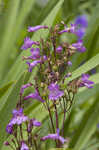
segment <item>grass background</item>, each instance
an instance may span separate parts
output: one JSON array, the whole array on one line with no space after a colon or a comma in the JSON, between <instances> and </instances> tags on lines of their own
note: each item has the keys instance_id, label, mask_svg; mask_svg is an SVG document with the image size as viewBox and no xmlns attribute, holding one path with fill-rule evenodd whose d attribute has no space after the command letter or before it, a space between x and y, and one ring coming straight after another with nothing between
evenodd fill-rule
<instances>
[{"instance_id":1,"label":"grass background","mask_svg":"<svg viewBox=\"0 0 99 150\"><path fill-rule=\"evenodd\" d=\"M42 30L38 31L37 33L31 34L27 33L27 27L37 25L39 24L51 26L63 20L68 24L74 21L78 15L86 14L88 18L88 26L84 40L84 44L87 50L84 54L77 54L72 58L73 66L71 70L73 74L71 79L65 81L67 82L78 77L83 73L88 72L91 76L91 80L95 82L94 88L92 89L81 88L75 98L75 102L71 110L68 114L67 119L65 123L65 137L67 137L71 140L67 150L99 150L99 130L97 126L99 122L99 69L99 25L99 0L49 0L48 2L44 1L42 2L34 0L0 0L0 61L0 149L3 150L9 149L3 146L3 141L7 138L5 128L11 116L11 111L15 106L17 101L20 88L23 83L30 81L37 72L37 68L34 69L32 75L27 73L27 69L25 64L22 60L22 56L25 54L20 49L20 48L26 35L30 36L34 40L39 40L40 37L47 38L48 33ZM25 113L33 117L33 116L38 118L38 120L42 121L45 127L41 129L40 133L44 135L48 132L48 120L47 116L48 114L44 112L42 107L43 106L36 102L26 108ZM49 141L44 145L43 149L50 149L52 146ZM86 61L83 65L79 67L79 65L82 61ZM91 69L95 68L95 74L92 74ZM37 110L41 110L40 114ZM27 53L24 55L28 55L28 51ZM68 38L67 36L63 39Z\"/></svg>"}]
</instances>

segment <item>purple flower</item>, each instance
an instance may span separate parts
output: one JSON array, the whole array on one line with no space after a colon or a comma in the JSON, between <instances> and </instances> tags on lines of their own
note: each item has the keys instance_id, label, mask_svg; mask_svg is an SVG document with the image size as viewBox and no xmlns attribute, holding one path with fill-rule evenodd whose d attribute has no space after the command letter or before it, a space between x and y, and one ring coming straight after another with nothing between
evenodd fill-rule
<instances>
[{"instance_id":1,"label":"purple flower","mask_svg":"<svg viewBox=\"0 0 99 150\"><path fill-rule=\"evenodd\" d=\"M35 119L33 118L32 120L33 126L37 126L37 127L41 126L41 122L39 122Z\"/></svg>"},{"instance_id":2,"label":"purple flower","mask_svg":"<svg viewBox=\"0 0 99 150\"><path fill-rule=\"evenodd\" d=\"M12 113L13 115L12 119L11 119L9 124L13 126L13 125L17 124L18 125L22 124L22 123L27 121L28 119L27 115L26 117L25 115L24 117L23 110L21 107L19 110L14 109Z\"/></svg>"},{"instance_id":3,"label":"purple flower","mask_svg":"<svg viewBox=\"0 0 99 150\"><path fill-rule=\"evenodd\" d=\"M44 141L48 139L57 140L59 140L63 145L65 141L66 143L67 141L67 140L63 138L63 137L59 135L59 129L57 129L57 133L55 134L48 134L48 135L41 138L42 141Z\"/></svg>"},{"instance_id":4,"label":"purple flower","mask_svg":"<svg viewBox=\"0 0 99 150\"><path fill-rule=\"evenodd\" d=\"M36 89L34 93L30 93L28 96L24 97L24 101L25 100L31 99L29 98L35 99L42 102L43 104L44 101L39 94L39 93Z\"/></svg>"},{"instance_id":5,"label":"purple flower","mask_svg":"<svg viewBox=\"0 0 99 150\"><path fill-rule=\"evenodd\" d=\"M65 77L66 78L73 76L72 75L70 72L66 74Z\"/></svg>"},{"instance_id":6,"label":"purple flower","mask_svg":"<svg viewBox=\"0 0 99 150\"><path fill-rule=\"evenodd\" d=\"M61 53L62 49L63 50L62 46L58 46L56 49L57 54L58 53Z\"/></svg>"},{"instance_id":7,"label":"purple flower","mask_svg":"<svg viewBox=\"0 0 99 150\"><path fill-rule=\"evenodd\" d=\"M31 131L33 127L33 126L40 127L41 126L41 122L39 122L35 119L33 118L29 120L28 128L28 132L32 132Z\"/></svg>"},{"instance_id":8,"label":"purple flower","mask_svg":"<svg viewBox=\"0 0 99 150\"><path fill-rule=\"evenodd\" d=\"M65 27L65 29L60 31L60 32L57 33L61 34L66 32L76 34L77 25L75 24L71 24L71 26L69 27Z\"/></svg>"},{"instance_id":9,"label":"purple flower","mask_svg":"<svg viewBox=\"0 0 99 150\"><path fill-rule=\"evenodd\" d=\"M84 15L80 16L78 16L75 21L75 23L78 27L77 32L76 30L76 34L80 40L81 39L82 39L85 34L86 29L88 25L87 17Z\"/></svg>"},{"instance_id":10,"label":"purple flower","mask_svg":"<svg viewBox=\"0 0 99 150\"><path fill-rule=\"evenodd\" d=\"M86 86L88 88L93 88L93 86L94 82L89 80L88 81L89 75L87 74L82 74L81 80L80 87Z\"/></svg>"},{"instance_id":11,"label":"purple flower","mask_svg":"<svg viewBox=\"0 0 99 150\"><path fill-rule=\"evenodd\" d=\"M67 62L68 66L72 66L72 62L70 61Z\"/></svg>"},{"instance_id":12,"label":"purple flower","mask_svg":"<svg viewBox=\"0 0 99 150\"><path fill-rule=\"evenodd\" d=\"M5 141L4 144L5 146L9 146L11 144L7 141Z\"/></svg>"},{"instance_id":13,"label":"purple flower","mask_svg":"<svg viewBox=\"0 0 99 150\"><path fill-rule=\"evenodd\" d=\"M33 83L28 83L24 85L22 85L20 92L20 94L23 94L24 90L25 89L33 85L31 84Z\"/></svg>"},{"instance_id":14,"label":"purple flower","mask_svg":"<svg viewBox=\"0 0 99 150\"><path fill-rule=\"evenodd\" d=\"M39 42L32 41L29 37L27 37L24 39L24 43L21 48L22 50L26 50L27 49L32 47L30 46L34 45L32 44L39 45Z\"/></svg>"},{"instance_id":15,"label":"purple flower","mask_svg":"<svg viewBox=\"0 0 99 150\"><path fill-rule=\"evenodd\" d=\"M79 52L85 52L86 50L87 49L83 46L83 42L84 41L80 40L76 43L74 43L73 42L72 47L76 48Z\"/></svg>"},{"instance_id":16,"label":"purple flower","mask_svg":"<svg viewBox=\"0 0 99 150\"><path fill-rule=\"evenodd\" d=\"M81 39L84 37L85 33L85 28L79 28L76 32L76 34L80 40Z\"/></svg>"},{"instance_id":17,"label":"purple flower","mask_svg":"<svg viewBox=\"0 0 99 150\"><path fill-rule=\"evenodd\" d=\"M25 143L23 140L21 143L21 149L19 150L29 150L29 148Z\"/></svg>"},{"instance_id":18,"label":"purple flower","mask_svg":"<svg viewBox=\"0 0 99 150\"><path fill-rule=\"evenodd\" d=\"M39 63L41 63L41 60L34 60L31 64L30 62L26 62L29 66L29 67L28 71L31 72L32 72L32 69Z\"/></svg>"},{"instance_id":19,"label":"purple flower","mask_svg":"<svg viewBox=\"0 0 99 150\"><path fill-rule=\"evenodd\" d=\"M14 133L13 132L13 125L9 123L6 128L6 132L10 134Z\"/></svg>"},{"instance_id":20,"label":"purple flower","mask_svg":"<svg viewBox=\"0 0 99 150\"><path fill-rule=\"evenodd\" d=\"M52 100L56 100L62 96L64 95L64 91L59 90L59 85L54 83L52 83L48 86L49 92L49 99Z\"/></svg>"},{"instance_id":21,"label":"purple flower","mask_svg":"<svg viewBox=\"0 0 99 150\"><path fill-rule=\"evenodd\" d=\"M47 56L45 55L41 58L42 62L43 62L47 60Z\"/></svg>"},{"instance_id":22,"label":"purple flower","mask_svg":"<svg viewBox=\"0 0 99 150\"><path fill-rule=\"evenodd\" d=\"M48 29L48 26L38 25L33 27L28 27L28 32L34 32L40 29Z\"/></svg>"},{"instance_id":23,"label":"purple flower","mask_svg":"<svg viewBox=\"0 0 99 150\"><path fill-rule=\"evenodd\" d=\"M32 59L36 59L40 58L40 49L38 48L32 48L30 51L32 55L32 57L31 55Z\"/></svg>"},{"instance_id":24,"label":"purple flower","mask_svg":"<svg viewBox=\"0 0 99 150\"><path fill-rule=\"evenodd\" d=\"M82 16L78 16L75 21L75 24L80 25L80 27L86 28L88 25L88 23L86 15L80 15Z\"/></svg>"}]
</instances>

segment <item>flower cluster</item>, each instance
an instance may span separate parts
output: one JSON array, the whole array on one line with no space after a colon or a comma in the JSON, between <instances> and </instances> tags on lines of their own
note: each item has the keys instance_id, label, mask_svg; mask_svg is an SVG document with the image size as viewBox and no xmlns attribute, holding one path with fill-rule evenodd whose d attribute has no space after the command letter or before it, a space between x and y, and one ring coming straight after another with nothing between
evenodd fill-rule
<instances>
[{"instance_id":1,"label":"flower cluster","mask_svg":"<svg viewBox=\"0 0 99 150\"><path fill-rule=\"evenodd\" d=\"M33 140L30 141L30 138L34 137L33 138L36 136L33 134L33 128L36 127L40 127L41 125L42 124L35 119L34 118L30 119L26 116L24 115L23 110L21 107L19 110L15 109L12 112L13 115L12 118L8 124L6 128L6 132L9 134L14 136L14 140L13 138L10 142L6 141L3 143L7 146L11 146L9 147L13 149L17 148L15 149L25 150L29 150L29 146L33 147L33 146L35 147L34 143L33 145ZM25 139L23 135L24 135L24 129L26 133L27 131L27 135L28 135L26 139ZM20 133L18 136L18 129ZM22 126L25 125L25 127Z\"/></svg>"},{"instance_id":2,"label":"flower cluster","mask_svg":"<svg viewBox=\"0 0 99 150\"><path fill-rule=\"evenodd\" d=\"M16 109L13 110L12 114L13 114L12 118L8 124L6 128L7 133L13 135L14 135L15 139L14 144L16 141L15 147L17 143L17 149L26 150L28 150L35 146L36 150L38 149L37 143L38 137L40 141L44 141L48 139L51 139L55 141L58 148L63 147L64 143L68 142L66 138L65 140L64 133L64 125L66 118L66 112L69 111L72 105L74 98L74 97L77 92L78 88L85 86L88 88L92 88L94 83L94 82L90 81L89 78L89 74L84 74L83 73L81 77L70 82L66 85L64 81L65 79L66 78L71 77L72 73L68 72L68 68L72 65L71 58L71 56L78 52L82 53L86 51L86 49L83 44L83 40L82 39L85 33L85 29L87 26L87 22L85 16L80 17L80 15L75 21L75 23L70 25L70 27L67 27L64 22L62 22L60 24L56 24L54 28L49 28L48 26L38 25L34 27L30 27L28 28L28 32L35 32L41 29L48 30L49 32L49 36L47 40L45 41L44 39L40 39L40 41L34 41L32 40L28 37L25 38L24 43L21 48L21 50L26 50L30 51L30 56L26 57L27 56L23 56L23 60L26 61L27 66L29 72L32 72L33 68L37 66L39 67L38 72L35 78L34 77L35 82L31 83L28 83L22 86L20 90L20 99L17 104ZM33 131L34 127L40 127L42 122L38 122L35 118L30 119L26 116L24 115L23 110L23 106L26 100L27 102L29 98L30 99L31 99L39 101L40 103L44 105L49 114L51 129L52 129L51 133L43 137L39 137L37 132L35 134ZM77 42L71 44L63 41L59 43L60 40L59 40L63 33L67 33L74 34L77 36ZM60 135L59 132L59 112L63 112L63 122L60 131ZM31 86L34 86L34 91L24 96L24 91ZM7 140L4 145L12 147L12 146ZM24 139L23 135L25 131L26 133L27 131L27 137ZM23 124L25 125L25 129L23 129ZM17 131L21 131L20 132L18 136ZM54 120L52 119L55 118Z\"/></svg>"}]
</instances>

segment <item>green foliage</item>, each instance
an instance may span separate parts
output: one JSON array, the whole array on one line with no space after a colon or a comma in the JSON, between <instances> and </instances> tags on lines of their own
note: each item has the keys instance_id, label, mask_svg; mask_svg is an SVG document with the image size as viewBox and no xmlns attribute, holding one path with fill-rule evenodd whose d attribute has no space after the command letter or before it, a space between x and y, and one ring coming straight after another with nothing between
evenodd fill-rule
<instances>
[{"instance_id":1,"label":"green foliage","mask_svg":"<svg viewBox=\"0 0 99 150\"><path fill-rule=\"evenodd\" d=\"M6 136L5 128L11 116L11 111L15 106L18 100L19 91L22 84L27 81L33 81L33 77L36 75L38 68L34 68L31 76L27 71L26 64L22 60L22 55L29 55L29 52L21 52L20 47L22 42L25 35L27 35L26 28L27 24L31 24L31 20L29 20L29 16L31 16L33 24L34 25L38 24L51 26L61 20L63 20L68 23L73 21L77 15L82 14L87 14L89 22L88 28L86 34L84 38L84 43L87 49L86 54L77 54L72 58L73 62L73 66L70 71L72 72L72 77L65 80L65 84L72 80L78 78L83 73L90 72L91 69L96 68L96 74L92 75L90 79L96 83L93 89L81 88L78 93L75 97L75 101L70 113L68 113L67 119L65 123L65 131L64 135L69 138L69 143L68 148L60 148L59 150L94 150L94 149L98 150L99 146L99 136L97 136L97 131L99 135L99 131L97 129L97 125L99 122L99 100L98 102L99 96L97 95L99 92L99 51L99 13L97 13L99 8L99 4L98 0L96 1L92 0L84 1L86 0L81 1L77 0L50 0L43 9L38 6L38 10L32 9L37 5L35 0L23 0L22 2L19 0L10 0L9 2L6 0L4 2L0 0L0 4L3 4L4 6L0 12L1 14L1 18L3 22L0 26L0 31L1 35L0 46L1 51L0 52L0 149L5 150L5 147L2 147L4 141L7 137ZM31 117L37 117L45 126L46 124L46 129L41 129L40 133L45 135L49 129L48 124L49 119L48 118L48 113L46 113L41 103L35 102L28 106L25 110L25 114L27 114ZM32 35L31 33L32 40L38 40L42 37L43 38L48 38L48 31L40 30ZM50 142L47 142L45 147L50 148ZM85 63L79 67L79 65L84 59ZM33 12L35 20L31 15ZM91 143L92 140L97 140L93 143ZM2 16L3 10L5 14ZM53 150L57 150L59 149L50 149ZM7 8L7 12L4 11ZM38 109L40 112L42 113L38 113ZM36 12L32 11L35 10ZM1 25L4 24L4 26Z\"/></svg>"}]
</instances>

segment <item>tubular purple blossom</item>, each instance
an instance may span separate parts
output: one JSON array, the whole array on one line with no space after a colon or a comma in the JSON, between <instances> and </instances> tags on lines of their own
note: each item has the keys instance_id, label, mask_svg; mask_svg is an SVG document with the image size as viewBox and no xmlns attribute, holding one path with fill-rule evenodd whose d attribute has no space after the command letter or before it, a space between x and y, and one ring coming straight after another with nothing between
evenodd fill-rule
<instances>
[{"instance_id":1,"label":"tubular purple blossom","mask_svg":"<svg viewBox=\"0 0 99 150\"><path fill-rule=\"evenodd\" d=\"M35 45L39 45L39 42L32 41L29 37L27 37L24 39L24 43L21 48L23 50L25 50L32 47L33 43Z\"/></svg>"},{"instance_id":2,"label":"tubular purple blossom","mask_svg":"<svg viewBox=\"0 0 99 150\"><path fill-rule=\"evenodd\" d=\"M32 83L28 83L24 85L22 85L20 92L20 94L23 94L24 93L24 89L28 88L28 87L32 86Z\"/></svg>"},{"instance_id":3,"label":"tubular purple blossom","mask_svg":"<svg viewBox=\"0 0 99 150\"><path fill-rule=\"evenodd\" d=\"M76 32L77 37L78 35L79 40L83 38L85 34L85 28L79 28Z\"/></svg>"},{"instance_id":4,"label":"tubular purple blossom","mask_svg":"<svg viewBox=\"0 0 99 150\"><path fill-rule=\"evenodd\" d=\"M61 53L63 49L62 46L58 46L56 49L57 54L58 53Z\"/></svg>"},{"instance_id":5,"label":"tubular purple blossom","mask_svg":"<svg viewBox=\"0 0 99 150\"><path fill-rule=\"evenodd\" d=\"M7 141L5 141L4 144L5 146L9 146L11 144Z\"/></svg>"},{"instance_id":6,"label":"tubular purple blossom","mask_svg":"<svg viewBox=\"0 0 99 150\"><path fill-rule=\"evenodd\" d=\"M68 66L72 66L72 62L70 61L67 62Z\"/></svg>"},{"instance_id":7,"label":"tubular purple blossom","mask_svg":"<svg viewBox=\"0 0 99 150\"><path fill-rule=\"evenodd\" d=\"M86 15L80 15L82 16L78 16L75 21L75 23L78 27L77 32L76 30L76 34L80 40L81 39L84 37L86 29L88 25L88 23Z\"/></svg>"},{"instance_id":8,"label":"tubular purple blossom","mask_svg":"<svg viewBox=\"0 0 99 150\"><path fill-rule=\"evenodd\" d=\"M38 48L32 48L30 51L32 55L32 57L31 55L32 59L36 59L40 58L40 49Z\"/></svg>"},{"instance_id":9,"label":"tubular purple blossom","mask_svg":"<svg viewBox=\"0 0 99 150\"><path fill-rule=\"evenodd\" d=\"M44 102L44 101L39 94L37 90L36 89L34 93L30 93L28 96L24 97L24 101L25 100L31 99L29 98L35 99L42 102L43 104Z\"/></svg>"},{"instance_id":10,"label":"tubular purple blossom","mask_svg":"<svg viewBox=\"0 0 99 150\"><path fill-rule=\"evenodd\" d=\"M71 24L71 26L69 27L65 27L65 29L64 29L57 33L61 34L66 32L76 34L76 30L77 26L76 24Z\"/></svg>"},{"instance_id":11,"label":"tubular purple blossom","mask_svg":"<svg viewBox=\"0 0 99 150\"><path fill-rule=\"evenodd\" d=\"M40 125L41 127L41 122L40 122L33 118L32 120L33 126L39 127Z\"/></svg>"},{"instance_id":12,"label":"tubular purple blossom","mask_svg":"<svg viewBox=\"0 0 99 150\"><path fill-rule=\"evenodd\" d=\"M49 99L52 100L56 100L64 95L64 91L59 90L59 85L54 83L52 83L48 86L49 92Z\"/></svg>"},{"instance_id":13,"label":"tubular purple blossom","mask_svg":"<svg viewBox=\"0 0 99 150\"><path fill-rule=\"evenodd\" d=\"M28 128L28 132L31 132L33 126L40 127L41 126L41 122L39 122L34 118L33 118L29 120Z\"/></svg>"},{"instance_id":14,"label":"tubular purple blossom","mask_svg":"<svg viewBox=\"0 0 99 150\"><path fill-rule=\"evenodd\" d=\"M83 45L83 41L81 40L80 39L77 43L73 43L72 46L72 47L76 48L79 52L83 52L82 53L86 51L86 49Z\"/></svg>"},{"instance_id":15,"label":"tubular purple blossom","mask_svg":"<svg viewBox=\"0 0 99 150\"><path fill-rule=\"evenodd\" d=\"M57 133L55 134L48 134L48 135L41 138L42 141L44 141L48 139L57 140L59 140L63 145L66 141L67 143L67 140L63 138L63 137L59 135L59 129L57 129Z\"/></svg>"},{"instance_id":16,"label":"tubular purple blossom","mask_svg":"<svg viewBox=\"0 0 99 150\"><path fill-rule=\"evenodd\" d=\"M21 149L19 150L29 150L29 148L25 143L23 140L21 143Z\"/></svg>"},{"instance_id":17,"label":"tubular purple blossom","mask_svg":"<svg viewBox=\"0 0 99 150\"><path fill-rule=\"evenodd\" d=\"M80 27L87 28L85 27L89 27L88 26L87 16L85 15L80 15L82 16L77 16L76 21L75 19L75 24L80 25Z\"/></svg>"},{"instance_id":18,"label":"tubular purple blossom","mask_svg":"<svg viewBox=\"0 0 99 150\"><path fill-rule=\"evenodd\" d=\"M14 133L13 132L13 125L10 123L9 123L6 128L6 132L10 134Z\"/></svg>"},{"instance_id":19,"label":"tubular purple blossom","mask_svg":"<svg viewBox=\"0 0 99 150\"><path fill-rule=\"evenodd\" d=\"M82 74L80 85L80 87L86 86L88 88L93 88L93 86L94 82L90 80L88 80L89 76L88 74Z\"/></svg>"},{"instance_id":20,"label":"tubular purple blossom","mask_svg":"<svg viewBox=\"0 0 99 150\"><path fill-rule=\"evenodd\" d=\"M65 77L66 78L71 77L72 76L72 72L71 74L70 72L66 74Z\"/></svg>"},{"instance_id":21,"label":"tubular purple blossom","mask_svg":"<svg viewBox=\"0 0 99 150\"><path fill-rule=\"evenodd\" d=\"M21 107L19 110L14 109L12 113L13 115L12 119L11 119L9 124L7 124L12 126L16 124L18 125L22 124L22 123L27 121L28 119L27 115L26 117L25 115L24 117L23 110Z\"/></svg>"},{"instance_id":22,"label":"tubular purple blossom","mask_svg":"<svg viewBox=\"0 0 99 150\"><path fill-rule=\"evenodd\" d=\"M31 27L29 25L28 30L28 32L34 32L40 29L48 29L48 26L38 25L37 26Z\"/></svg>"},{"instance_id":23,"label":"tubular purple blossom","mask_svg":"<svg viewBox=\"0 0 99 150\"><path fill-rule=\"evenodd\" d=\"M41 63L41 60L35 60L31 63L27 61L26 64L30 65L29 66L29 67L28 71L31 72L32 72L32 69L39 63Z\"/></svg>"}]
</instances>

